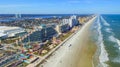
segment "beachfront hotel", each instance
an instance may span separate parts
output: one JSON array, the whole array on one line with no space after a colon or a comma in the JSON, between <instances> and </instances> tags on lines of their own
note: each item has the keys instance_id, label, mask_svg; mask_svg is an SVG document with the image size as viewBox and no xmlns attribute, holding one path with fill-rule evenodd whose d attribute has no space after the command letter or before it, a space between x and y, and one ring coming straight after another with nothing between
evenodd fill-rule
<instances>
[{"instance_id":1,"label":"beachfront hotel","mask_svg":"<svg viewBox=\"0 0 120 67\"><path fill-rule=\"evenodd\" d=\"M43 41L51 39L51 38L57 34L57 31L55 29L54 24L49 25L41 24L36 30L36 31L31 34L22 41L25 42L25 43L30 41L31 42L43 42Z\"/></svg>"},{"instance_id":2,"label":"beachfront hotel","mask_svg":"<svg viewBox=\"0 0 120 67\"><path fill-rule=\"evenodd\" d=\"M73 15L74 16L70 16L70 18L64 19L63 18L60 24L61 26L66 25L67 26L68 25L70 29L77 25L79 25L79 22L77 20L77 16ZM64 29L66 29L65 27Z\"/></svg>"}]
</instances>

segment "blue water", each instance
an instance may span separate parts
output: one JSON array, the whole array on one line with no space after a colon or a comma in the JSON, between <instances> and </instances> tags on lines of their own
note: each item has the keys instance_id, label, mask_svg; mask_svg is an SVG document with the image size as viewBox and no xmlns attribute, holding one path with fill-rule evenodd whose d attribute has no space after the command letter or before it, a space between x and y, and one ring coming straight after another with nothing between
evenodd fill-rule
<instances>
[{"instance_id":1,"label":"blue water","mask_svg":"<svg viewBox=\"0 0 120 67\"><path fill-rule=\"evenodd\" d=\"M98 47L97 54L98 52L99 65L98 63L97 67L120 67L120 15L100 15L97 19L93 24L92 27L94 28L92 29L94 33L96 36L94 38L96 43Z\"/></svg>"}]
</instances>

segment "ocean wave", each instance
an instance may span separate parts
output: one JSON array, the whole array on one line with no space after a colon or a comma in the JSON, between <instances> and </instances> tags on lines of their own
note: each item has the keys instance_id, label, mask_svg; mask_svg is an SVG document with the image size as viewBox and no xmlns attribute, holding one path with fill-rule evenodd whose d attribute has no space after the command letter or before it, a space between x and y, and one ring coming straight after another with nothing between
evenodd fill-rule
<instances>
[{"instance_id":1,"label":"ocean wave","mask_svg":"<svg viewBox=\"0 0 120 67\"><path fill-rule=\"evenodd\" d=\"M112 34L110 37L109 35L109 40L115 43L116 43L116 39Z\"/></svg>"},{"instance_id":2,"label":"ocean wave","mask_svg":"<svg viewBox=\"0 0 120 67\"><path fill-rule=\"evenodd\" d=\"M120 40L116 38L112 35L110 37L109 35L109 40L117 44L118 44L119 49L120 51Z\"/></svg>"},{"instance_id":3,"label":"ocean wave","mask_svg":"<svg viewBox=\"0 0 120 67\"><path fill-rule=\"evenodd\" d=\"M120 40L116 39L117 43L119 47L119 51L120 49Z\"/></svg>"},{"instance_id":4,"label":"ocean wave","mask_svg":"<svg viewBox=\"0 0 120 67\"><path fill-rule=\"evenodd\" d=\"M100 46L100 48L101 52L99 57L100 63L102 66L103 67L108 67L108 66L105 62L109 61L108 54L105 48L104 41L103 40L103 36L101 30L100 18L99 17L97 22L98 24L98 31L99 35L98 39L98 43Z\"/></svg>"},{"instance_id":5,"label":"ocean wave","mask_svg":"<svg viewBox=\"0 0 120 67\"><path fill-rule=\"evenodd\" d=\"M112 33L112 29L110 28L106 28L105 30L107 31L105 32Z\"/></svg>"},{"instance_id":6,"label":"ocean wave","mask_svg":"<svg viewBox=\"0 0 120 67\"><path fill-rule=\"evenodd\" d=\"M101 20L102 20L104 25L106 26L110 26L109 22L108 24L107 22L101 15Z\"/></svg>"},{"instance_id":7,"label":"ocean wave","mask_svg":"<svg viewBox=\"0 0 120 67\"><path fill-rule=\"evenodd\" d=\"M120 63L120 57L119 56L117 57L112 60L114 63Z\"/></svg>"}]
</instances>

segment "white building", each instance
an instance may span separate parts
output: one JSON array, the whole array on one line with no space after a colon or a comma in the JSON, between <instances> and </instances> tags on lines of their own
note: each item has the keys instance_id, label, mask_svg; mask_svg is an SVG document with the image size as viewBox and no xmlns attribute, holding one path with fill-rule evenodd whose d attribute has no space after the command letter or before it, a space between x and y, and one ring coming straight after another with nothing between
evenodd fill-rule
<instances>
[{"instance_id":1,"label":"white building","mask_svg":"<svg viewBox=\"0 0 120 67\"><path fill-rule=\"evenodd\" d=\"M71 17L67 19L62 19L59 25L59 27L57 27L57 31L58 30L62 30L58 32L65 31L67 31L76 25L77 25L77 23L76 16L74 14L73 16L69 16ZM60 29L59 28L60 26Z\"/></svg>"},{"instance_id":2,"label":"white building","mask_svg":"<svg viewBox=\"0 0 120 67\"><path fill-rule=\"evenodd\" d=\"M22 28L18 27L12 27L4 26L0 26L0 37L12 37L19 33L25 32L26 31Z\"/></svg>"},{"instance_id":3,"label":"white building","mask_svg":"<svg viewBox=\"0 0 120 67\"><path fill-rule=\"evenodd\" d=\"M72 21L75 20L76 20L76 15L71 16L69 19L63 19L61 24L63 25L68 24L70 24L68 25L72 28L74 25L73 24L77 23Z\"/></svg>"}]
</instances>

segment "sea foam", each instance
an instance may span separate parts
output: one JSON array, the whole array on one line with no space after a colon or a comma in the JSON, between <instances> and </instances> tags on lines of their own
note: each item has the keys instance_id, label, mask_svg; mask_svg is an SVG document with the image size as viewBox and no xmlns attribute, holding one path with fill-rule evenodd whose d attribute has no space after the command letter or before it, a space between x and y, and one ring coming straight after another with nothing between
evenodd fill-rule
<instances>
[{"instance_id":1,"label":"sea foam","mask_svg":"<svg viewBox=\"0 0 120 67\"><path fill-rule=\"evenodd\" d=\"M120 57L119 56L115 58L112 60L112 61L116 63L120 63Z\"/></svg>"},{"instance_id":2,"label":"sea foam","mask_svg":"<svg viewBox=\"0 0 120 67\"><path fill-rule=\"evenodd\" d=\"M119 49L120 51L120 40L116 38L112 35L110 37L109 35L109 40L117 44L118 44Z\"/></svg>"},{"instance_id":3,"label":"sea foam","mask_svg":"<svg viewBox=\"0 0 120 67\"><path fill-rule=\"evenodd\" d=\"M109 22L108 24L107 22L101 15L101 20L102 20L104 25L106 26L110 26Z\"/></svg>"},{"instance_id":4,"label":"sea foam","mask_svg":"<svg viewBox=\"0 0 120 67\"><path fill-rule=\"evenodd\" d=\"M119 47L119 51L120 49L120 40L116 39L117 43Z\"/></svg>"},{"instance_id":5,"label":"sea foam","mask_svg":"<svg viewBox=\"0 0 120 67\"><path fill-rule=\"evenodd\" d=\"M99 35L98 39L98 43L100 46L100 48L101 52L99 57L100 63L102 66L103 67L108 67L108 66L105 62L109 61L108 54L105 48L104 41L103 40L103 36L101 30L100 18L99 17L97 22L98 24L98 31Z\"/></svg>"},{"instance_id":6,"label":"sea foam","mask_svg":"<svg viewBox=\"0 0 120 67\"><path fill-rule=\"evenodd\" d=\"M112 33L112 29L108 28L104 29L107 31L105 32Z\"/></svg>"},{"instance_id":7,"label":"sea foam","mask_svg":"<svg viewBox=\"0 0 120 67\"><path fill-rule=\"evenodd\" d=\"M109 35L109 40L116 43L116 39L112 34L110 37Z\"/></svg>"}]
</instances>

